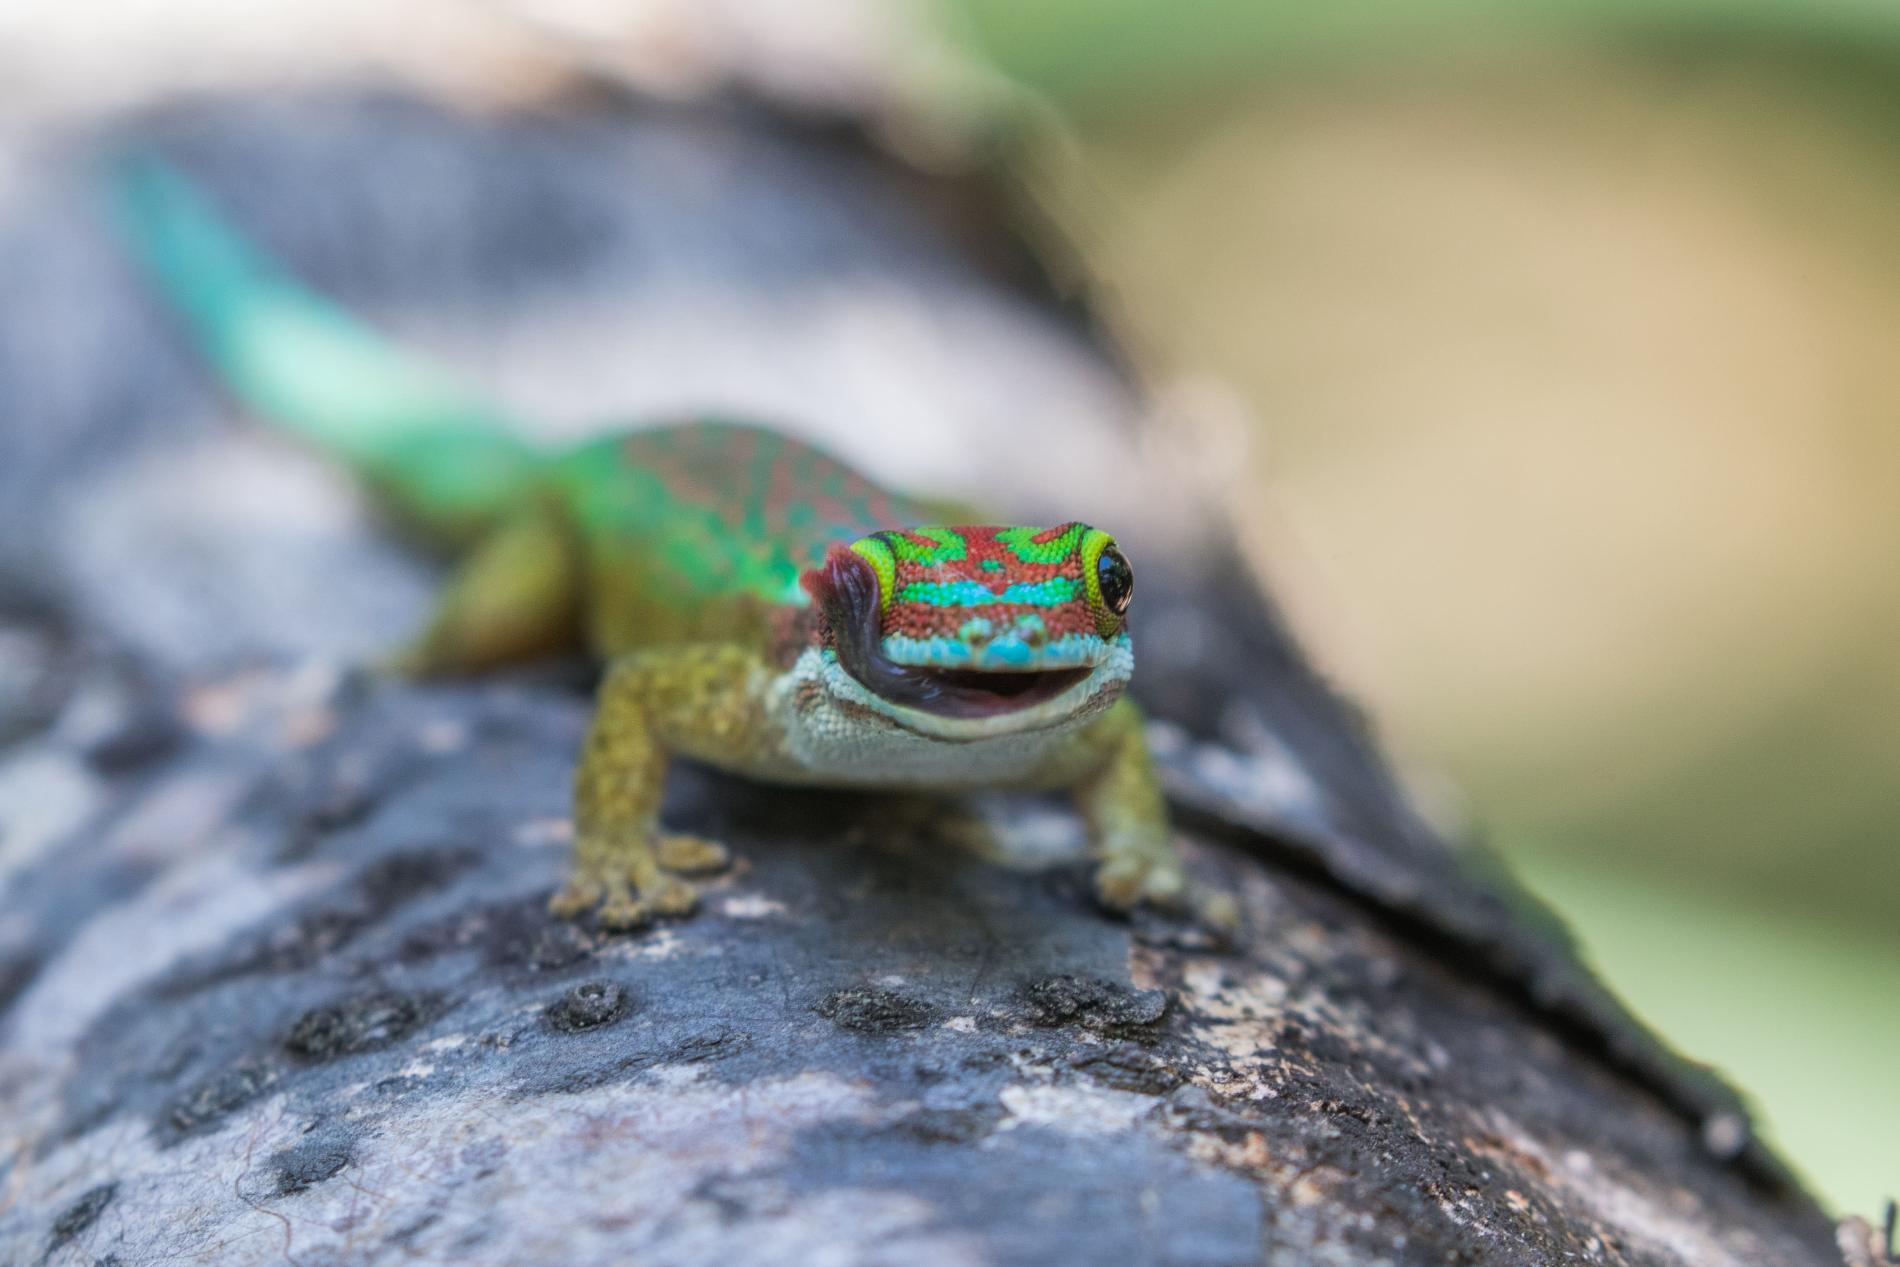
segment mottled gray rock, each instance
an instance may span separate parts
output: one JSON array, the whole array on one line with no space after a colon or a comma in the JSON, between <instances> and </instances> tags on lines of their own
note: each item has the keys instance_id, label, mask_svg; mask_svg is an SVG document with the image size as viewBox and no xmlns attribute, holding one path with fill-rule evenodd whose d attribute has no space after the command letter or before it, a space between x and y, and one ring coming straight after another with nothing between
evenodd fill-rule
<instances>
[{"instance_id":1,"label":"mottled gray rock","mask_svg":"<svg viewBox=\"0 0 1900 1267\"><path fill-rule=\"evenodd\" d=\"M670 787L672 821L730 842L738 859L694 919L619 938L544 915L566 848L566 781L586 711L585 675L557 669L462 686L408 687L350 668L417 617L431 569L385 536L334 472L228 416L100 235L85 164L129 134L47 139L0 206L0 278L48 297L0 313L0 997L0 1260L27 1262L484 1263L1789 1264L1839 1263L1826 1220L1756 1144L1727 1090L1672 1058L1626 1016L1501 881L1477 875L1405 806L1356 718L1316 679L1211 533L1133 459L1140 407L1083 318L1062 308L974 179L911 174L844 135L803 133L744 111L605 113L476 123L401 103L327 103L180 113L140 127L312 279L501 393L550 438L616 413L732 407L862 444L885 475L991 488L1009 508L1053 498L1140 541L1142 684L1196 874L1239 895L1245 927L1232 941L1152 914L1120 922L1093 906L1068 809L1056 802L983 801L997 857L981 860L875 799L762 789L685 768ZM1078 457L1058 472L1007 459L1027 417Z\"/></svg>"},{"instance_id":2,"label":"mottled gray rock","mask_svg":"<svg viewBox=\"0 0 1900 1267\"><path fill-rule=\"evenodd\" d=\"M1556 1263L1592 1244L1601 1263L1824 1263L1830 1230L1799 1197L1712 1162L1689 1122L1545 1030L1535 1015L1381 928L1327 887L1261 867L1254 853L1197 837L1189 848L1197 872L1242 894L1248 928L1235 948L1156 916L1121 924L1095 909L1075 861L1032 870L976 860L928 834L896 833L877 799L763 791L686 770L673 785L672 819L733 843L739 864L709 886L698 918L619 938L551 921L543 910L565 850L565 781L587 706L578 692L518 682L430 690L370 682L307 664L205 681L178 700L191 737L101 798L83 825L8 878L3 918L33 970L8 1011L0 1111L20 1135L0 1237L13 1259L254 1262L727 1262Z\"/></svg>"}]
</instances>

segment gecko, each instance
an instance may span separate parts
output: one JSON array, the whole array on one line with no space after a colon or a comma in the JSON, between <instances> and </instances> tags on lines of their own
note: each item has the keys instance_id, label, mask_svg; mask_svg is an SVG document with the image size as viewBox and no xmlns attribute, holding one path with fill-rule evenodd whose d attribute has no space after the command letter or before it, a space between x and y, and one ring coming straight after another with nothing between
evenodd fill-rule
<instances>
[{"instance_id":1,"label":"gecko","mask_svg":"<svg viewBox=\"0 0 1900 1267\"><path fill-rule=\"evenodd\" d=\"M682 757L766 783L930 793L1066 790L1082 814L1091 843L1094 891L1108 908L1182 904L1188 889L1138 707L1126 693L1135 662L1127 624L1135 580L1127 556L1109 532L1077 521L1047 526L965 522L936 504L890 491L816 447L762 426L716 418L618 430L558 452L537 448L508 413L439 368L407 354L301 282L238 231L205 193L160 159L123 155L111 173L113 221L222 384L247 410L341 460L400 524L458 558L426 627L393 660L418 678L470 674L557 654L587 652L605 667L573 782L573 859L549 909L619 930L692 913L698 897L691 875L720 870L730 859L721 843L667 830L659 817L668 765Z\"/></svg>"}]
</instances>

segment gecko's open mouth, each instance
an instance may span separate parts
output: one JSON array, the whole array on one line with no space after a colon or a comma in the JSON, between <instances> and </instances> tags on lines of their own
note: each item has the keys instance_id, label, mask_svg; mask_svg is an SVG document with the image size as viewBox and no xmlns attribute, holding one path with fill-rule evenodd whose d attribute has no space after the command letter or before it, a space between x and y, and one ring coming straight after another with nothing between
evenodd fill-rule
<instances>
[{"instance_id":1,"label":"gecko's open mouth","mask_svg":"<svg viewBox=\"0 0 1900 1267\"><path fill-rule=\"evenodd\" d=\"M806 584L830 621L839 662L849 675L873 693L896 704L950 718L989 718L1023 710L1055 698L1092 675L1092 667L1074 666L1035 671L989 671L908 665L892 660L880 646L880 609L877 573L850 550L834 548L824 567L807 574Z\"/></svg>"},{"instance_id":2,"label":"gecko's open mouth","mask_svg":"<svg viewBox=\"0 0 1900 1267\"><path fill-rule=\"evenodd\" d=\"M1023 672L993 672L940 669L899 665L877 654L882 664L869 679L840 654L841 661L851 675L885 699L943 716L972 718L994 716L1024 709L1051 699L1090 676L1091 670L1085 667Z\"/></svg>"}]
</instances>

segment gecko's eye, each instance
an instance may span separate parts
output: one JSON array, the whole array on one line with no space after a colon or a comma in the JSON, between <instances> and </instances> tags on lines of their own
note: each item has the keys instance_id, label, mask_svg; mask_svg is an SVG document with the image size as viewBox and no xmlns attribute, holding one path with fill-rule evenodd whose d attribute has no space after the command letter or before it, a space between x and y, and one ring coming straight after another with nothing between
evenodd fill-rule
<instances>
[{"instance_id":1,"label":"gecko's eye","mask_svg":"<svg viewBox=\"0 0 1900 1267\"><path fill-rule=\"evenodd\" d=\"M1128 561L1115 545L1109 544L1102 549L1096 564L1096 573L1103 604L1118 616L1125 615L1131 602L1133 590L1133 573Z\"/></svg>"}]
</instances>

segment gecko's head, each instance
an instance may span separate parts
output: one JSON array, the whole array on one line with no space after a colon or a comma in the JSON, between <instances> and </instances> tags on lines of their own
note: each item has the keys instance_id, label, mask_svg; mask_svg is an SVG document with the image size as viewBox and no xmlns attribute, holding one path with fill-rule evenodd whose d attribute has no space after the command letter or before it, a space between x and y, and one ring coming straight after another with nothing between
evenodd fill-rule
<instances>
[{"instance_id":1,"label":"gecko's head","mask_svg":"<svg viewBox=\"0 0 1900 1267\"><path fill-rule=\"evenodd\" d=\"M1125 624L1133 587L1132 570L1109 534L1077 522L1050 528L981 526L925 527L879 532L831 550L824 564L805 575L804 583L825 616L816 634L823 690L846 709L869 709L909 731L950 740L975 739L1049 726L1105 707L1121 694L1133 669L1133 655Z\"/></svg>"}]
</instances>

